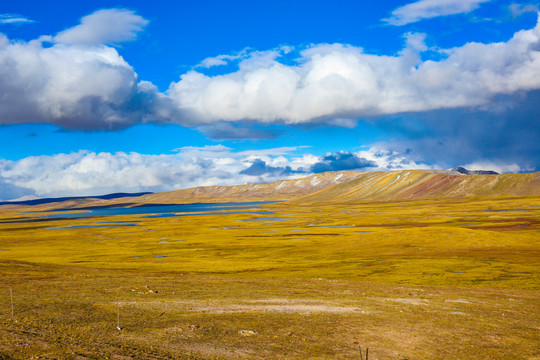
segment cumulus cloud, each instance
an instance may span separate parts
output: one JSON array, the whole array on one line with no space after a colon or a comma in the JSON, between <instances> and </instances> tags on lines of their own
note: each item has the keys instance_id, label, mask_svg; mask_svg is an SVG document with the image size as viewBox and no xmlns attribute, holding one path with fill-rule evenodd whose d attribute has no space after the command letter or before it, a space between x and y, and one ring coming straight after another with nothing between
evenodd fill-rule
<instances>
[{"instance_id":1,"label":"cumulus cloud","mask_svg":"<svg viewBox=\"0 0 540 360\"><path fill-rule=\"evenodd\" d=\"M358 151L355 155L372 164L373 167L369 170L396 170L407 169L412 170L417 169L435 169L438 167L414 160L410 158L407 150L401 152L388 147L394 144L377 144L366 150Z\"/></svg>"},{"instance_id":2,"label":"cumulus cloud","mask_svg":"<svg viewBox=\"0 0 540 360\"><path fill-rule=\"evenodd\" d=\"M311 158L302 156L282 156L288 153L284 148L263 150L255 152L235 152L231 149L223 146L208 146L206 147L186 147L173 154L147 155L133 152L101 153L86 151L64 154L33 156L16 161L0 160L0 200L7 200L29 195L45 197L94 195L117 192L164 191L206 185L233 185L262 180L267 181L277 180L292 175L279 172L263 174L257 178L241 172L258 160L272 167L306 167Z\"/></svg>"},{"instance_id":3,"label":"cumulus cloud","mask_svg":"<svg viewBox=\"0 0 540 360\"><path fill-rule=\"evenodd\" d=\"M5 162L0 170L5 182L21 187L32 189L37 196L42 197L93 195L123 191L133 192L142 191L169 190L179 187L188 187L195 182L200 182L202 178L196 179L197 176L207 176L207 179L212 179L212 175L219 177L219 172L211 171L211 164L205 163L205 158L185 159L179 154L169 155L146 155L135 153L97 153L85 151L69 154L59 154L51 156L34 156L11 162Z\"/></svg>"},{"instance_id":4,"label":"cumulus cloud","mask_svg":"<svg viewBox=\"0 0 540 360\"><path fill-rule=\"evenodd\" d=\"M153 118L157 102L162 97L144 83L139 83L138 78L134 71L114 49L109 47L79 48L60 44L46 48L36 43L11 43L0 50L0 122L4 124L16 123L49 122L68 128L91 129L95 128L114 129L121 128Z\"/></svg>"},{"instance_id":5,"label":"cumulus cloud","mask_svg":"<svg viewBox=\"0 0 540 360\"><path fill-rule=\"evenodd\" d=\"M481 3L489 2L491 0L420 0L398 8L394 10L389 18L382 20L391 25L400 26L420 21L420 20L464 13L468 13L478 8Z\"/></svg>"},{"instance_id":6,"label":"cumulus cloud","mask_svg":"<svg viewBox=\"0 0 540 360\"><path fill-rule=\"evenodd\" d=\"M164 191L209 185L232 185L259 182L268 182L305 176L318 172L323 163L329 166L329 170L344 170L365 169L368 165L370 170L378 170L428 168L427 166L407 160L406 156L379 148L374 148L354 153L338 153L322 156L306 153L298 155L299 147L287 147L237 152L223 145L178 148L174 154L147 155L134 152L100 153L82 150L74 153L64 154L33 156L14 161L0 160L0 200L10 200L25 196L48 197L97 195L119 192Z\"/></svg>"},{"instance_id":7,"label":"cumulus cloud","mask_svg":"<svg viewBox=\"0 0 540 360\"><path fill-rule=\"evenodd\" d=\"M129 10L105 9L82 18L81 24L51 37L44 37L28 42L12 42L0 33L0 124L40 122L51 123L72 129L117 129L144 122L166 122L199 127L212 138L225 139L269 136L253 127L223 125L228 122L295 124L323 123L352 127L359 118L467 107L490 106L498 95L520 93L540 88L540 24L530 30L519 31L507 42L486 44L468 43L460 47L439 50L441 60L422 60L422 52L429 50L425 43L426 34L405 33L406 44L402 51L393 56L368 54L358 47L340 44L322 44L310 46L297 53L288 47L265 51L244 50L237 54L209 58L201 67L232 61L238 62L238 70L210 77L194 69L186 73L163 94L148 81L141 81L133 69L111 44L134 39L148 21Z\"/></svg>"},{"instance_id":8,"label":"cumulus cloud","mask_svg":"<svg viewBox=\"0 0 540 360\"><path fill-rule=\"evenodd\" d=\"M172 84L167 94L184 113L189 113L194 124L207 124L217 120L228 121L255 120L265 123L283 122L289 124L320 122L334 118L345 119L463 107L476 107L490 104L495 96L540 88L540 24L533 29L519 31L507 42L486 44L480 43L468 43L461 47L439 50L442 60L421 60L421 52L426 50L422 34L407 34L407 46L396 56L367 55L361 48L339 44L315 45L302 51L296 64L287 65L279 61L281 54L278 50L241 60L237 71L225 75L208 76L194 70L182 75L180 81Z\"/></svg>"},{"instance_id":9,"label":"cumulus cloud","mask_svg":"<svg viewBox=\"0 0 540 360\"><path fill-rule=\"evenodd\" d=\"M148 24L147 20L130 10L122 9L102 9L83 17L79 25L65 30L59 33L54 37L54 41L67 44L101 45L108 44L117 44L121 42L130 41L134 40L139 32Z\"/></svg>"},{"instance_id":10,"label":"cumulus cloud","mask_svg":"<svg viewBox=\"0 0 540 360\"><path fill-rule=\"evenodd\" d=\"M15 14L0 14L0 24L9 24L18 25L32 23L36 21L27 18L23 16Z\"/></svg>"},{"instance_id":11,"label":"cumulus cloud","mask_svg":"<svg viewBox=\"0 0 540 360\"><path fill-rule=\"evenodd\" d=\"M295 173L302 173L300 172L293 171L291 167L289 166L282 167L278 167L268 166L265 161L259 159L255 159L248 168L244 169L239 173L244 175L259 176L268 175L280 177L285 177Z\"/></svg>"},{"instance_id":12,"label":"cumulus cloud","mask_svg":"<svg viewBox=\"0 0 540 360\"><path fill-rule=\"evenodd\" d=\"M311 170L314 173L319 173L329 171L356 170L373 167L377 166L375 162L368 160L350 152L338 152L333 154L328 154L322 157L316 164L312 165Z\"/></svg>"},{"instance_id":13,"label":"cumulus cloud","mask_svg":"<svg viewBox=\"0 0 540 360\"><path fill-rule=\"evenodd\" d=\"M66 128L79 129L116 129L144 122L170 120L176 110L170 105L171 101L158 91L151 83L139 80L132 67L121 57L116 49L99 43L106 41L119 41L134 36L133 24L128 21L122 21L123 17L138 19L141 25L141 18L128 11L115 10L109 11L101 10L83 19L83 23L77 27L65 31L54 38L45 37L29 42L12 42L0 33L0 124L27 123L53 123ZM104 15L115 28L103 26L104 29L112 32L102 36L97 32L92 31L93 27L99 28L96 18L101 19ZM120 17L118 22L113 21L112 17Z\"/></svg>"}]
</instances>

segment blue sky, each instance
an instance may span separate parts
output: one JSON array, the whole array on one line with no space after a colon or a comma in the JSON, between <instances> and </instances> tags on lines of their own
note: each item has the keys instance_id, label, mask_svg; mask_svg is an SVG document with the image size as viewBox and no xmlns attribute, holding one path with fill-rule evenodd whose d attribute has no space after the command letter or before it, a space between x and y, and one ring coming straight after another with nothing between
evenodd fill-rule
<instances>
[{"instance_id":1,"label":"blue sky","mask_svg":"<svg viewBox=\"0 0 540 360\"><path fill-rule=\"evenodd\" d=\"M137 1L47 2L6 0L0 7L0 199L99 194L120 191L162 191L201 185L247 183L303 176L326 170L381 170L423 168L445 169L460 166L504 172L540 171L540 105L540 27L538 23L538 3L495 0L436 0L368 2L352 1Z\"/></svg>"}]
</instances>

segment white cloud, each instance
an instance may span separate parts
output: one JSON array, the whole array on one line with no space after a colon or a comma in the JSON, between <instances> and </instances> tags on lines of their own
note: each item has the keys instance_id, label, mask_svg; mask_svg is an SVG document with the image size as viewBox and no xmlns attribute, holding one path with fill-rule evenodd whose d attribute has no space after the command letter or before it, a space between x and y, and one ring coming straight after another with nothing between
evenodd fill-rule
<instances>
[{"instance_id":1,"label":"white cloud","mask_svg":"<svg viewBox=\"0 0 540 360\"><path fill-rule=\"evenodd\" d=\"M122 9L102 9L83 17L80 24L76 26L63 31L56 35L54 39L57 42L69 44L101 45L104 44L116 44L121 42L134 40L139 32L148 24L148 21L130 10Z\"/></svg>"},{"instance_id":2,"label":"white cloud","mask_svg":"<svg viewBox=\"0 0 540 360\"><path fill-rule=\"evenodd\" d=\"M247 48L237 53L232 55L219 55L215 57L210 57L206 58L199 64L195 67L208 68L218 66L226 65L230 62L236 60L244 58L248 55L249 49Z\"/></svg>"},{"instance_id":3,"label":"white cloud","mask_svg":"<svg viewBox=\"0 0 540 360\"><path fill-rule=\"evenodd\" d=\"M198 66L199 67L208 68L217 66L226 65L228 62L225 60L230 60L230 57L226 55L219 55L221 56L205 58Z\"/></svg>"},{"instance_id":4,"label":"white cloud","mask_svg":"<svg viewBox=\"0 0 540 360\"><path fill-rule=\"evenodd\" d=\"M396 170L433 169L437 168L434 166L416 162L410 159L405 155L394 150L390 150L383 146L379 145L375 145L367 150L363 150L354 154L360 158L363 158L376 164L375 167L370 168L370 170Z\"/></svg>"},{"instance_id":5,"label":"white cloud","mask_svg":"<svg viewBox=\"0 0 540 360\"><path fill-rule=\"evenodd\" d=\"M291 178L296 178L310 175L314 165L324 160L325 156L317 156L309 153L297 155L297 147L237 152L230 148L220 145L200 147L184 147L174 154L149 155L119 152L115 153L83 151L67 154L32 156L16 161L0 160L0 201L32 196L46 197L99 195L117 192L165 191L207 185L233 185L258 182L268 182ZM435 169L438 167L411 160L406 154L391 150L382 144L354 153L348 153L375 165L361 168L365 170ZM491 170L503 173L526 171L532 170L511 162L477 161L463 166L471 170ZM258 165L258 171L253 171L253 164Z\"/></svg>"},{"instance_id":6,"label":"white cloud","mask_svg":"<svg viewBox=\"0 0 540 360\"><path fill-rule=\"evenodd\" d=\"M240 136L265 136L254 129L226 126L224 122L247 122L299 124L324 122L339 126L354 127L357 118L464 107L490 106L496 96L540 89L540 24L530 30L519 31L507 42L485 44L469 43L460 47L440 50L441 60L422 60L422 52L428 50L425 34L405 33L406 47L394 56L368 54L358 47L340 44L318 44L303 50L293 61L290 47L258 52L245 50L237 54L219 56L207 61L207 66L224 61L239 60L237 71L217 76L208 76L195 70L182 75L180 81L173 82L166 93L160 93L154 85L146 81L140 81L133 69L114 48L100 43L133 39L147 21L129 10L109 9L96 12L84 18L81 24L54 37L44 37L28 42L11 42L0 33L0 124L47 122L74 129L117 129L143 122L169 122L189 126L200 126L214 138L232 138ZM116 25L99 27L105 20Z\"/></svg>"},{"instance_id":7,"label":"white cloud","mask_svg":"<svg viewBox=\"0 0 540 360\"><path fill-rule=\"evenodd\" d=\"M265 175L259 179L239 174L252 163L254 158L258 158L276 166L292 166L296 169L308 165L302 156L290 156L290 152L297 148L285 148L262 150L255 153L243 152L235 152L231 149L220 145L197 148L193 147L180 148L178 153L172 154L150 155L119 152L115 153L83 151L67 154L32 156L16 161L0 160L0 185L7 191L1 191L0 195L5 199L16 198L27 195L35 195L39 197L73 196L82 195L94 195L117 192L160 191L172 190L204 185L232 185L252 182L256 180L271 181L279 178Z\"/></svg>"},{"instance_id":8,"label":"white cloud","mask_svg":"<svg viewBox=\"0 0 540 360\"><path fill-rule=\"evenodd\" d=\"M531 171L534 169L527 168L523 168L519 165L515 163L502 163L495 161L479 161L468 164L461 166L469 170L484 170L488 171L489 170L494 171L498 173L517 173L527 171Z\"/></svg>"},{"instance_id":9,"label":"white cloud","mask_svg":"<svg viewBox=\"0 0 540 360\"><path fill-rule=\"evenodd\" d=\"M301 148L307 148L307 146L298 146L296 147L281 147L269 149L257 150L250 150L239 152L240 157L241 156L253 156L257 157L264 156L274 156L285 155L291 152L293 152Z\"/></svg>"},{"instance_id":10,"label":"white cloud","mask_svg":"<svg viewBox=\"0 0 540 360\"><path fill-rule=\"evenodd\" d=\"M27 196L49 197L95 195L117 192L164 191L207 185L232 185L257 182L267 182L300 177L309 175L313 165L321 161L321 157L309 153L297 155L298 147L289 147L237 152L230 148L220 145L180 148L176 154L147 155L133 152L99 153L82 150L76 153L33 156L16 161L0 160L0 200L7 200ZM378 148L355 153L372 161L378 165L369 170L428 168L428 166L409 161L404 155ZM263 164L269 171L262 171L254 176L245 170L255 164Z\"/></svg>"},{"instance_id":11,"label":"white cloud","mask_svg":"<svg viewBox=\"0 0 540 360\"><path fill-rule=\"evenodd\" d=\"M488 2L491 0L419 0L419 1L405 5L394 10L391 17L382 20L391 25L400 26L426 19L443 16L452 15L470 12L478 8L481 3Z\"/></svg>"},{"instance_id":12,"label":"white cloud","mask_svg":"<svg viewBox=\"0 0 540 360\"><path fill-rule=\"evenodd\" d=\"M228 151L233 149L220 144L218 145L207 145L200 147L191 146L187 146L175 149L172 151L178 152L182 152L186 153L190 152L203 153L201 152L208 153L220 153Z\"/></svg>"},{"instance_id":13,"label":"white cloud","mask_svg":"<svg viewBox=\"0 0 540 360\"><path fill-rule=\"evenodd\" d=\"M425 34L406 34L407 46L396 56L367 55L361 48L339 44L315 45L303 51L296 65L286 65L278 61L279 52L259 53L240 62L238 71L224 75L208 76L196 71L191 71L183 75L178 82L171 84L167 94L184 113L189 113L193 124L211 123L220 120L230 121L255 120L265 123L283 122L291 124L326 121L337 118L341 119L376 116L408 112L418 112L441 109L487 105L497 95L532 90L540 88L540 24L533 29L519 31L507 42L485 44L481 43L468 43L463 46L439 51L444 59L421 61L421 52L427 49L424 42Z\"/></svg>"},{"instance_id":14,"label":"white cloud","mask_svg":"<svg viewBox=\"0 0 540 360\"><path fill-rule=\"evenodd\" d=\"M16 24L14 25L26 24L35 22L36 21L26 18L26 17L15 14L0 14L0 24Z\"/></svg>"},{"instance_id":15,"label":"white cloud","mask_svg":"<svg viewBox=\"0 0 540 360\"><path fill-rule=\"evenodd\" d=\"M23 123L53 123L67 128L84 129L116 129L147 121L157 121L171 117L175 110L167 105L168 100L150 83L139 80L132 67L123 59L114 47L92 43L106 40L119 41L134 34L132 24L124 18L133 18L141 23L143 19L129 12L114 9L109 12L102 10L83 19L83 24L62 33L56 37L44 36L29 42L12 42L0 33L0 124ZM95 18L101 18L105 13L116 30L102 36L97 33L92 33L91 28L96 27ZM112 29L104 25L102 31L108 31ZM82 44L76 44L78 35ZM83 39L83 33L88 37L87 41ZM56 40L65 42L49 43ZM118 17L117 21L113 21L112 17Z\"/></svg>"},{"instance_id":16,"label":"white cloud","mask_svg":"<svg viewBox=\"0 0 540 360\"><path fill-rule=\"evenodd\" d=\"M526 13L533 12L539 12L539 8L538 4L520 4L514 3L508 6L511 13L514 18L518 17Z\"/></svg>"},{"instance_id":17,"label":"white cloud","mask_svg":"<svg viewBox=\"0 0 540 360\"><path fill-rule=\"evenodd\" d=\"M115 128L141 121L133 118L133 109L124 113L120 110L139 94L137 76L131 67L113 48L103 46L88 48L75 47L58 44L48 48L42 47L41 43L12 43L0 48L0 109L0 123L43 122L50 122L67 127L84 128Z\"/></svg>"}]
</instances>

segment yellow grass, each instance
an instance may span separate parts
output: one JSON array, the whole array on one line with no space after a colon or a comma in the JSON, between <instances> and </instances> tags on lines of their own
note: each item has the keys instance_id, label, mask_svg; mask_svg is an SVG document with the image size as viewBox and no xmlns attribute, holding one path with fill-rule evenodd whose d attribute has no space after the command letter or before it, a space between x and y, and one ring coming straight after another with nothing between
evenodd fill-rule
<instances>
[{"instance_id":1,"label":"yellow grass","mask_svg":"<svg viewBox=\"0 0 540 360\"><path fill-rule=\"evenodd\" d=\"M48 358L109 358L278 359L359 359L358 346L370 346L370 359L534 359L538 353L540 226L540 198L533 196L350 204L275 204L267 206L272 215L233 214L146 218L137 215L33 222L41 215L10 211L0 213L0 358L24 359L41 356ZM138 220L138 226L56 229L63 227ZM116 302L121 303L123 331L116 330ZM12 318L8 289L14 289L16 312ZM254 336L241 336L240 330L255 330ZM264 221L244 221L269 216L276 219Z\"/></svg>"}]
</instances>

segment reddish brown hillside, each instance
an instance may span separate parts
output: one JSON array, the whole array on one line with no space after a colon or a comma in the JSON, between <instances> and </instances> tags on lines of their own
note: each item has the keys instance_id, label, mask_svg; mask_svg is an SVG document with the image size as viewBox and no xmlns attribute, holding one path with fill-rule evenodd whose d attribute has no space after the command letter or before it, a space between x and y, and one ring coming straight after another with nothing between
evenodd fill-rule
<instances>
[{"instance_id":1,"label":"reddish brown hillside","mask_svg":"<svg viewBox=\"0 0 540 360\"><path fill-rule=\"evenodd\" d=\"M363 172L353 179L295 200L293 201L303 203L330 202L351 202L405 200L436 198L456 198L486 196L515 196L540 195L540 173L493 175L467 175L428 171L411 170L380 172Z\"/></svg>"},{"instance_id":2,"label":"reddish brown hillside","mask_svg":"<svg viewBox=\"0 0 540 360\"><path fill-rule=\"evenodd\" d=\"M289 200L315 192L352 179L362 172L346 171L341 172L328 172L297 179L284 180L270 183L265 183L247 184L232 186L205 186L179 190L146 195L135 199L139 203L174 203L213 202L246 201L266 201Z\"/></svg>"},{"instance_id":3,"label":"reddish brown hillside","mask_svg":"<svg viewBox=\"0 0 540 360\"><path fill-rule=\"evenodd\" d=\"M312 193L354 178L362 172L342 171L340 172L328 172L297 179L284 180L270 183L247 184L232 186L204 186L172 191L156 193L137 197L123 198L108 200L92 198L75 199L56 203L34 206L40 210L71 209L92 207L137 206L149 204L171 204L204 203L240 202L259 201L284 201L289 200ZM5 205L18 209L20 205Z\"/></svg>"},{"instance_id":4,"label":"reddish brown hillside","mask_svg":"<svg viewBox=\"0 0 540 360\"><path fill-rule=\"evenodd\" d=\"M343 202L410 200L434 198L455 198L489 196L517 196L540 195L540 173L493 175L467 175L451 171L438 171L403 170L397 171L356 172L354 171L328 172L297 179L286 180L269 183L248 184L232 186L205 186L133 197L107 200L92 198L75 199L56 203L33 206L33 209L45 210L58 209L72 209L92 207L126 207L150 204L215 203L226 202L269 201L291 201L299 203ZM3 209L11 208L18 209L23 205L4 205Z\"/></svg>"}]
</instances>

